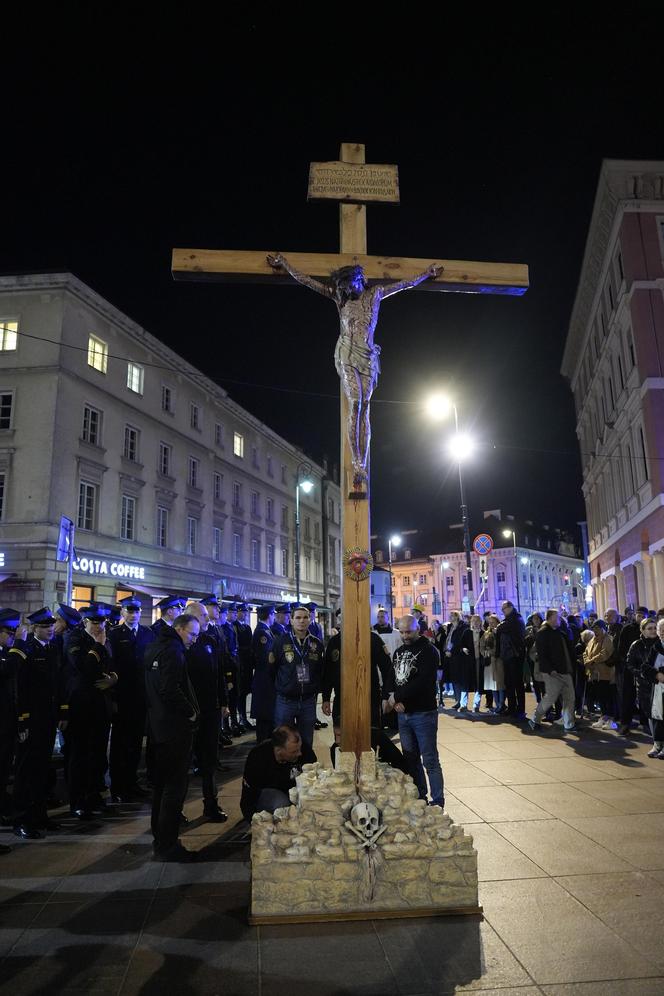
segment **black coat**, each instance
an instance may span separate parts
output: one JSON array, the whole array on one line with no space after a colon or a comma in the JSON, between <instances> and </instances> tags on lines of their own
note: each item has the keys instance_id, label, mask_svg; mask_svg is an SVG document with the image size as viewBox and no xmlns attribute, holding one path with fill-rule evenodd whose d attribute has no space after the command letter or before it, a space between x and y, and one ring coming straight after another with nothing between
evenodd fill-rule
<instances>
[{"instance_id":1,"label":"black coat","mask_svg":"<svg viewBox=\"0 0 664 996\"><path fill-rule=\"evenodd\" d=\"M441 656L445 681L460 685L463 691L476 691L476 666L473 635L469 627L465 622L461 621L452 632L451 643L448 647L447 636L440 641ZM447 656L448 651L452 656Z\"/></svg>"},{"instance_id":2,"label":"black coat","mask_svg":"<svg viewBox=\"0 0 664 996\"><path fill-rule=\"evenodd\" d=\"M514 608L496 628L496 636L498 652L497 656L504 662L515 659L523 661L525 654L525 627L523 618Z\"/></svg>"},{"instance_id":3,"label":"black coat","mask_svg":"<svg viewBox=\"0 0 664 996\"><path fill-rule=\"evenodd\" d=\"M391 669L391 661L388 649L376 632L370 633L371 686L371 726L381 728L382 724L382 700L387 697L387 691L382 690L387 688L386 679ZM334 693L332 705L332 717L335 725L340 725L341 691L341 632L331 636L325 651L325 666L322 687L322 697L324 702L330 702Z\"/></svg>"},{"instance_id":4,"label":"black coat","mask_svg":"<svg viewBox=\"0 0 664 996\"><path fill-rule=\"evenodd\" d=\"M561 675L574 675L574 652L565 634L559 629L554 628L544 622L538 631L535 639L539 671L543 674L549 674L556 672Z\"/></svg>"},{"instance_id":5,"label":"black coat","mask_svg":"<svg viewBox=\"0 0 664 996\"><path fill-rule=\"evenodd\" d=\"M275 639L274 633L264 621L259 620L253 634L252 641L252 649L254 665L254 671L252 687L251 717L264 722L273 722L276 699L276 695L273 670L269 662L269 658Z\"/></svg>"},{"instance_id":6,"label":"black coat","mask_svg":"<svg viewBox=\"0 0 664 996\"><path fill-rule=\"evenodd\" d=\"M206 631L202 631L193 645L186 651L185 656L187 671L203 715L217 712L221 707L227 705L226 687L218 643L213 636Z\"/></svg>"},{"instance_id":7,"label":"black coat","mask_svg":"<svg viewBox=\"0 0 664 996\"><path fill-rule=\"evenodd\" d=\"M65 644L67 661L66 674L68 700L71 711L83 714L90 718L110 717L112 709L112 696L110 690L99 690L94 684L105 675L114 671L110 642L108 637L105 645L98 643L83 629L75 629Z\"/></svg>"},{"instance_id":8,"label":"black coat","mask_svg":"<svg viewBox=\"0 0 664 996\"><path fill-rule=\"evenodd\" d=\"M146 696L150 729L155 743L165 743L191 733L200 712L197 698L187 672L184 645L176 630L166 626L157 640L147 648L144 659L145 665Z\"/></svg>"},{"instance_id":9,"label":"black coat","mask_svg":"<svg viewBox=\"0 0 664 996\"><path fill-rule=\"evenodd\" d=\"M132 703L145 701L145 676L143 658L147 647L154 642L155 637L151 628L139 624L135 635L130 627L121 623L109 632L109 640L113 661L113 669L118 676L118 682L112 691L121 708L124 701L128 700Z\"/></svg>"}]
</instances>

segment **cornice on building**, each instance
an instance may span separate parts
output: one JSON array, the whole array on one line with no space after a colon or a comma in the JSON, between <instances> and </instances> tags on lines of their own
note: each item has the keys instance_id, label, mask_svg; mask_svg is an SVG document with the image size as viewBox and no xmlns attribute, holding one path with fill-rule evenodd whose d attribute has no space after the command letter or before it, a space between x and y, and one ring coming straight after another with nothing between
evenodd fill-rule
<instances>
[{"instance_id":1,"label":"cornice on building","mask_svg":"<svg viewBox=\"0 0 664 996\"><path fill-rule=\"evenodd\" d=\"M614 238L624 210L644 210L651 206L656 209L664 198L664 161L603 160L584 253L579 282L571 316L561 369L562 374L572 382L579 364L589 329L590 318L594 311L598 296L602 292L604 272L608 264L608 250Z\"/></svg>"}]
</instances>

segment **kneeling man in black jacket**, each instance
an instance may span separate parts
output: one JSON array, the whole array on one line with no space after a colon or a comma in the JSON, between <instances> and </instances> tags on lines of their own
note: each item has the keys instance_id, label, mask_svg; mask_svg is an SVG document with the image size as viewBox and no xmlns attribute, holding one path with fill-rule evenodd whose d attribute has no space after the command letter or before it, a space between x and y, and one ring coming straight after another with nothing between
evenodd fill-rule
<instances>
[{"instance_id":1,"label":"kneeling man in black jacket","mask_svg":"<svg viewBox=\"0 0 664 996\"><path fill-rule=\"evenodd\" d=\"M186 795L194 729L200 715L199 705L186 668L185 652L197 639L200 627L198 620L188 613L176 618L172 627L163 627L157 640L146 649L144 660L146 675L146 695L155 766L151 827L154 839L154 859L164 861L193 861L193 853L184 848L178 838L182 806Z\"/></svg>"}]
</instances>

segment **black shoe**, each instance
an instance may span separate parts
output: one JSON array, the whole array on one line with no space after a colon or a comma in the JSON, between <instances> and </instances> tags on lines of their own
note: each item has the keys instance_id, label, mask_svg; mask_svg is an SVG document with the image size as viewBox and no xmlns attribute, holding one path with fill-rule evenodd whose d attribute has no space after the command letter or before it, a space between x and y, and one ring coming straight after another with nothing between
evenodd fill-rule
<instances>
[{"instance_id":1,"label":"black shoe","mask_svg":"<svg viewBox=\"0 0 664 996\"><path fill-rule=\"evenodd\" d=\"M316 719L314 724L314 728L315 730L319 730L324 729L328 727L328 724L320 721Z\"/></svg>"},{"instance_id":2,"label":"black shoe","mask_svg":"<svg viewBox=\"0 0 664 996\"><path fill-rule=\"evenodd\" d=\"M206 822L225 823L228 819L228 815L223 810L218 807L214 809L204 810L203 817Z\"/></svg>"},{"instance_id":3,"label":"black shoe","mask_svg":"<svg viewBox=\"0 0 664 996\"><path fill-rule=\"evenodd\" d=\"M179 822L181 826L185 826L189 824L189 820L184 813L181 813L179 818Z\"/></svg>"},{"instance_id":4,"label":"black shoe","mask_svg":"<svg viewBox=\"0 0 664 996\"><path fill-rule=\"evenodd\" d=\"M0 844L0 855L11 853L12 849L12 848L6 845L2 844Z\"/></svg>"},{"instance_id":5,"label":"black shoe","mask_svg":"<svg viewBox=\"0 0 664 996\"><path fill-rule=\"evenodd\" d=\"M233 745L233 738L227 733L221 733L219 737L219 743L224 747L228 747Z\"/></svg>"},{"instance_id":6,"label":"black shoe","mask_svg":"<svg viewBox=\"0 0 664 996\"><path fill-rule=\"evenodd\" d=\"M480 708L479 706L475 706L473 709L473 713L475 714L479 714L480 712Z\"/></svg>"},{"instance_id":7,"label":"black shoe","mask_svg":"<svg viewBox=\"0 0 664 996\"><path fill-rule=\"evenodd\" d=\"M469 712L467 706L460 706L457 711L461 713Z\"/></svg>"},{"instance_id":8,"label":"black shoe","mask_svg":"<svg viewBox=\"0 0 664 996\"><path fill-rule=\"evenodd\" d=\"M458 711L460 708L460 702L455 702L453 706L452 707L453 710Z\"/></svg>"},{"instance_id":9,"label":"black shoe","mask_svg":"<svg viewBox=\"0 0 664 996\"><path fill-rule=\"evenodd\" d=\"M93 813L89 810L84 808L77 808L70 811L71 816L76 817L79 821L84 822L94 821L95 817Z\"/></svg>"},{"instance_id":10,"label":"black shoe","mask_svg":"<svg viewBox=\"0 0 664 996\"><path fill-rule=\"evenodd\" d=\"M22 839L31 840L42 839L43 835L35 828L25 825L16 825L13 829L13 834Z\"/></svg>"},{"instance_id":11,"label":"black shoe","mask_svg":"<svg viewBox=\"0 0 664 996\"><path fill-rule=\"evenodd\" d=\"M241 727L237 724L233 724L231 728L231 733L233 737L239 737L244 735L244 732Z\"/></svg>"},{"instance_id":12,"label":"black shoe","mask_svg":"<svg viewBox=\"0 0 664 996\"><path fill-rule=\"evenodd\" d=\"M252 732L256 729L255 725L248 720L247 719L243 719L240 724L242 728L243 728L245 732Z\"/></svg>"},{"instance_id":13,"label":"black shoe","mask_svg":"<svg viewBox=\"0 0 664 996\"><path fill-rule=\"evenodd\" d=\"M168 850L164 852L154 849L152 860L163 862L174 862L189 863L197 860L197 853L190 851L185 848L179 842Z\"/></svg>"}]
</instances>

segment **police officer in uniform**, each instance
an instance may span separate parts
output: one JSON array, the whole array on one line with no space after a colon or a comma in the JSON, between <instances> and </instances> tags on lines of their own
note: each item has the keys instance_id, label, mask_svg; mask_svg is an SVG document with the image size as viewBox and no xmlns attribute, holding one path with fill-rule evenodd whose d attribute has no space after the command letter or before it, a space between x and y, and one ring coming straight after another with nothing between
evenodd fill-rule
<instances>
[{"instance_id":1,"label":"police officer in uniform","mask_svg":"<svg viewBox=\"0 0 664 996\"><path fill-rule=\"evenodd\" d=\"M182 607L182 599L178 596L169 595L159 601L156 607L160 613L160 617L151 627L153 633L155 637L159 637L163 632L165 627L171 627L175 619L181 613Z\"/></svg>"},{"instance_id":2,"label":"police officer in uniform","mask_svg":"<svg viewBox=\"0 0 664 996\"><path fill-rule=\"evenodd\" d=\"M275 727L285 724L296 725L304 742L312 746L316 717L316 701L322 685L324 661L324 647L322 641L308 632L310 619L309 612L305 607L299 606L293 611L291 623L292 632L276 638L268 659L275 676L276 699L274 722Z\"/></svg>"},{"instance_id":3,"label":"police officer in uniform","mask_svg":"<svg viewBox=\"0 0 664 996\"><path fill-rule=\"evenodd\" d=\"M49 608L45 607L27 617L34 629L25 641L17 641L8 653L16 659L17 719L18 742L16 752L14 790L14 833L24 839L39 839L42 835L39 831L60 829L60 825L48 818L47 805L49 774L57 725L67 714L62 698L59 677L59 660L57 648L52 642L54 633L55 619Z\"/></svg>"},{"instance_id":4,"label":"police officer in uniform","mask_svg":"<svg viewBox=\"0 0 664 996\"><path fill-rule=\"evenodd\" d=\"M276 608L275 620L271 627L273 633L275 637L282 636L286 634L290 626L290 619L291 605L288 603L278 604Z\"/></svg>"},{"instance_id":5,"label":"police officer in uniform","mask_svg":"<svg viewBox=\"0 0 664 996\"><path fill-rule=\"evenodd\" d=\"M228 703L228 685L233 681L232 676L233 672L224 634L221 623L226 620L227 614L220 604L216 595L212 593L199 600L201 604L206 607L210 620L207 631L208 635L216 641L219 654L219 665L222 670L226 699ZM228 718L223 718L219 736L219 743L224 747L232 746L233 738L223 730L224 723L228 724Z\"/></svg>"},{"instance_id":6,"label":"police officer in uniform","mask_svg":"<svg viewBox=\"0 0 664 996\"><path fill-rule=\"evenodd\" d=\"M68 740L70 745L69 774L70 811L80 820L91 820L95 813L104 812L107 808L101 797L99 789L104 780L109 729L112 709L111 689L117 684L118 677L114 670L106 626L110 613L110 606L95 602L81 610L84 628L73 632L67 644L67 658L70 680Z\"/></svg>"},{"instance_id":7,"label":"police officer in uniform","mask_svg":"<svg viewBox=\"0 0 664 996\"><path fill-rule=\"evenodd\" d=\"M258 622L252 638L252 650L254 669L252 691L251 715L256 721L256 740L260 743L270 737L274 724L274 713L276 696L273 671L269 663L269 657L275 638L272 628L275 618L275 605L268 604L257 608Z\"/></svg>"},{"instance_id":8,"label":"police officer in uniform","mask_svg":"<svg viewBox=\"0 0 664 996\"><path fill-rule=\"evenodd\" d=\"M197 640L186 652L187 670L200 707L198 726L194 734L193 746L202 781L204 819L209 822L224 822L228 819L227 815L218 805L217 767L219 734L222 712L227 712L227 696L222 663L219 651L219 644L209 632L209 616L207 607L201 603L189 603L185 612L199 621L200 631Z\"/></svg>"},{"instance_id":9,"label":"police officer in uniform","mask_svg":"<svg viewBox=\"0 0 664 996\"><path fill-rule=\"evenodd\" d=\"M309 632L323 642L323 633L322 628L316 618L316 612L318 607L317 603L311 601L304 606L309 610L311 621L309 627Z\"/></svg>"},{"instance_id":10,"label":"police officer in uniform","mask_svg":"<svg viewBox=\"0 0 664 996\"><path fill-rule=\"evenodd\" d=\"M59 603L58 608L55 612L54 642L58 648L60 654L64 657L65 647L65 641L68 633L70 633L76 628L82 626L82 618L79 612L74 608L63 603Z\"/></svg>"},{"instance_id":11,"label":"police officer in uniform","mask_svg":"<svg viewBox=\"0 0 664 996\"><path fill-rule=\"evenodd\" d=\"M194 729L199 717L199 705L187 671L185 652L198 638L200 627L198 622L191 614L179 614L173 627L163 626L158 637L145 652L146 692L149 725L154 748L154 789L152 805L151 826L154 840L153 854L156 861L191 861L195 856L183 847L178 838L182 806L186 795Z\"/></svg>"},{"instance_id":12,"label":"police officer in uniform","mask_svg":"<svg viewBox=\"0 0 664 996\"><path fill-rule=\"evenodd\" d=\"M234 626L236 634L238 647L239 669L238 722L244 732L253 731L254 727L247 718L246 707L246 700L251 691L253 675L252 630L248 622L249 614L249 606L245 602L237 604L237 616Z\"/></svg>"},{"instance_id":13,"label":"police officer in uniform","mask_svg":"<svg viewBox=\"0 0 664 996\"><path fill-rule=\"evenodd\" d=\"M138 772L146 721L144 654L146 649L154 640L154 634L150 628L140 624L141 602L135 594L120 600L121 623L110 631L109 638L113 661L113 668L118 677L118 682L113 691L114 704L109 761L112 798L114 802L128 802L147 797L150 793L138 784Z\"/></svg>"},{"instance_id":14,"label":"police officer in uniform","mask_svg":"<svg viewBox=\"0 0 664 996\"><path fill-rule=\"evenodd\" d=\"M233 736L241 736L244 732L238 723L237 713L239 694L239 679L240 675L239 656L235 626L237 614L237 607L236 602L222 604L221 610L221 627L226 643L228 654L228 665L227 678L229 717L227 721Z\"/></svg>"},{"instance_id":15,"label":"police officer in uniform","mask_svg":"<svg viewBox=\"0 0 664 996\"><path fill-rule=\"evenodd\" d=\"M6 790L14 754L14 743L16 735L16 666L19 660L9 654L15 640L17 630L20 624L20 615L15 609L1 609L0 614L0 816L3 825L11 825L10 816L12 807L10 797ZM0 854L9 853L12 849L4 845L0 845Z\"/></svg>"}]
</instances>

